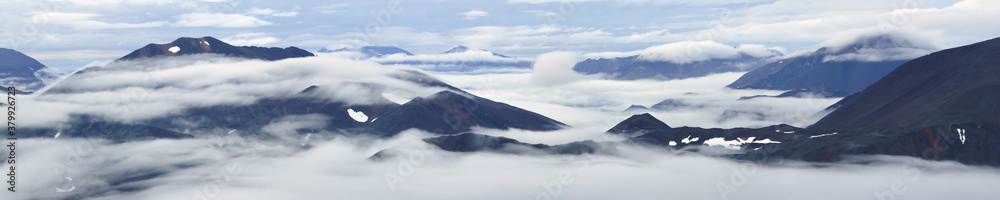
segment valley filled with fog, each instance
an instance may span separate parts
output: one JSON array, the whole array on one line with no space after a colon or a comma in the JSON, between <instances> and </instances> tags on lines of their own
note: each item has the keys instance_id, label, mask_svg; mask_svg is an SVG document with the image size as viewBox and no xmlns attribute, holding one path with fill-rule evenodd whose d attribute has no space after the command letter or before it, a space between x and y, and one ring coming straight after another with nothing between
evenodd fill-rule
<instances>
[{"instance_id":1,"label":"valley filled with fog","mask_svg":"<svg viewBox=\"0 0 1000 200\"><path fill-rule=\"evenodd\" d=\"M848 199L893 200L1000 199L1000 105L1000 23L1000 0L892 0L888 1L774 0L514 0L492 1L426 0L329 1L185 0L0 0L0 88L7 89L7 100L0 103L7 115L3 169L5 187L0 200L57 200L438 199L469 200L643 199L756 200L779 199L835 200Z\"/></svg>"},{"instance_id":2,"label":"valley filled with fog","mask_svg":"<svg viewBox=\"0 0 1000 200\"><path fill-rule=\"evenodd\" d=\"M19 199L51 199L88 197L94 199L548 199L892 199L987 199L1000 194L990 187L1000 184L1000 172L995 168L968 166L954 162L934 162L911 157L881 156L854 156L835 163L818 163L773 159L764 162L727 159L710 155L742 153L717 146L700 147L700 153L670 148L620 143L609 152L575 155L550 155L527 150L517 154L486 152L448 152L419 141L434 134L412 128L390 138L376 138L363 134L302 133L295 130L323 126L323 115L288 115L265 126L257 132L199 129L191 139L138 140L119 143L97 138L79 137L29 138L18 140L18 166L32 166L19 169ZM421 86L391 78L402 70L419 70L405 66L390 66L323 55L270 62L200 55L153 59L92 69L67 82L96 79L109 81L91 81L48 88L53 94L28 96L22 102L24 127L57 127L76 114L91 114L129 123L174 114L186 108L233 104L249 104L261 98L293 94L312 85L336 85L346 89L328 91L324 96L339 101L363 103L387 94L403 100L435 93L446 88ZM743 96L779 94L783 91L755 90L735 90L723 87L744 73L721 73L704 77L665 81L648 80L632 81L606 80L591 76L550 73L569 70L574 60L562 61L560 56L540 56L535 69L498 73L423 72L477 96L523 108L563 122L570 127L554 131L509 130L472 128L475 133L516 139L523 142L555 145L584 140L615 142L625 139L603 132L631 115L623 111L632 104L650 106L668 98L687 104L649 113L673 127L687 126L708 128L761 127L782 123L804 128L824 116L822 111L840 98L758 98L739 100ZM349 90L357 83L377 83L386 85L384 90ZM373 154L386 149L396 149L398 156L380 160L369 159ZM720 117L732 110L750 114ZM225 73L214 70L220 68L239 69ZM104 103L124 100L127 105Z\"/></svg>"}]
</instances>

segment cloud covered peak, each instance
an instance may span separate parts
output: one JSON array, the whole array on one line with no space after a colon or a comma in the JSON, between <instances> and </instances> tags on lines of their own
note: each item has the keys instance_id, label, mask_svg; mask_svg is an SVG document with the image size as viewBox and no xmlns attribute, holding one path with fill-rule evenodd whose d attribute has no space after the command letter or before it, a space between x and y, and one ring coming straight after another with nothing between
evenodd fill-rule
<instances>
[{"instance_id":1,"label":"cloud covered peak","mask_svg":"<svg viewBox=\"0 0 1000 200\"><path fill-rule=\"evenodd\" d=\"M824 62L835 61L853 61L870 62L889 61L908 60L928 54L941 48L924 39L914 35L900 32L881 32L871 31L863 32L846 32L833 37L822 43L821 43L822 48L813 53L820 54L829 54L824 57Z\"/></svg>"}]
</instances>

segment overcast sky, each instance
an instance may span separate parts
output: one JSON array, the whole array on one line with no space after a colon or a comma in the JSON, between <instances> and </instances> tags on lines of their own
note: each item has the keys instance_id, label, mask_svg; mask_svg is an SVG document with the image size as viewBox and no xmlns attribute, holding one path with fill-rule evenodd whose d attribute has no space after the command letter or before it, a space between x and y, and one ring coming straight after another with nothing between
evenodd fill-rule
<instances>
[{"instance_id":1,"label":"overcast sky","mask_svg":"<svg viewBox=\"0 0 1000 200\"><path fill-rule=\"evenodd\" d=\"M815 49L820 43L848 32L862 30L900 30L922 36L943 47L953 47L997 37L1000 32L1000 24L987 21L1000 18L1000 1L982 0L837 0L571 0L516 0L494 1L451 0L299 1L208 0L0 0L0 47L11 48L27 53L51 67L67 71L95 61L113 60L149 43L167 43L179 37L213 36L236 45L297 46L313 52L324 47L333 48L366 45L396 45L415 53L439 53L457 45L488 49L513 56L532 57L551 51L604 52L629 52L667 43L690 40L712 40L726 45L757 44L784 49L786 53Z\"/></svg>"}]
</instances>

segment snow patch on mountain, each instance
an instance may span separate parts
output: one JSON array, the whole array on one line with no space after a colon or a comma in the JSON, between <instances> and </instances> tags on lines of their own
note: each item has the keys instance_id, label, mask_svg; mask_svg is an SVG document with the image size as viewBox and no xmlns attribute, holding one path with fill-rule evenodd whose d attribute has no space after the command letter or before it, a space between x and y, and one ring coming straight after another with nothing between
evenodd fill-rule
<instances>
[{"instance_id":1,"label":"snow patch on mountain","mask_svg":"<svg viewBox=\"0 0 1000 200\"><path fill-rule=\"evenodd\" d=\"M364 113L360 111L356 111L352 109L347 109L347 111L350 117L356 121L361 122L365 122L368 120L368 116L364 114Z\"/></svg>"}]
</instances>

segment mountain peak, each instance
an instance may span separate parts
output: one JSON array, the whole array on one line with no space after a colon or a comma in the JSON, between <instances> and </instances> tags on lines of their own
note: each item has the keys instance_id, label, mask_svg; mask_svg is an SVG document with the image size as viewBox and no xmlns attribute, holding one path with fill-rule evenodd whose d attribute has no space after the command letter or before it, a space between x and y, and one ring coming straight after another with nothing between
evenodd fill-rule
<instances>
[{"instance_id":1,"label":"mountain peak","mask_svg":"<svg viewBox=\"0 0 1000 200\"><path fill-rule=\"evenodd\" d=\"M648 113L640 114L634 115L623 121L607 131L608 133L619 134L628 133L632 133L640 131L648 131L666 129L672 128Z\"/></svg>"},{"instance_id":2,"label":"mountain peak","mask_svg":"<svg viewBox=\"0 0 1000 200\"><path fill-rule=\"evenodd\" d=\"M364 53L367 55L378 57L395 54L402 54L410 56L415 55L401 48L393 46L365 46L360 48L360 52Z\"/></svg>"},{"instance_id":3,"label":"mountain peak","mask_svg":"<svg viewBox=\"0 0 1000 200\"><path fill-rule=\"evenodd\" d=\"M856 53L864 49L876 49L880 50L891 49L917 49L931 51L938 49L934 45L909 35L901 33L879 33L875 34L862 34L849 39L834 38L821 44L823 47L815 52L825 54L833 54Z\"/></svg>"},{"instance_id":4,"label":"mountain peak","mask_svg":"<svg viewBox=\"0 0 1000 200\"><path fill-rule=\"evenodd\" d=\"M469 48L465 46L461 45L458 45L449 50L442 53L442 54L455 53L465 52L469 50Z\"/></svg>"}]
</instances>

